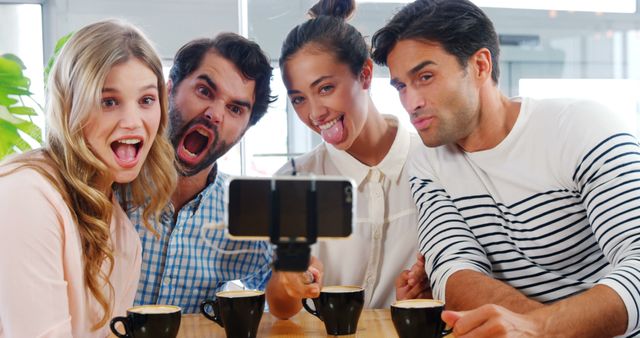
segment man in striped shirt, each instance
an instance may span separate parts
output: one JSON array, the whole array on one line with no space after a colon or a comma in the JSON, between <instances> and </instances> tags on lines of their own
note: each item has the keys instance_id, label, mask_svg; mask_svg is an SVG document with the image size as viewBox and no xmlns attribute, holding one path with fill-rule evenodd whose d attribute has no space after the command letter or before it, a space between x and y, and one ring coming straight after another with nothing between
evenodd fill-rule
<instances>
[{"instance_id":1,"label":"man in striped shirt","mask_svg":"<svg viewBox=\"0 0 640 338\"><path fill-rule=\"evenodd\" d=\"M410 169L412 194L419 210L419 243L435 298L446 299L448 311L443 313L443 319L454 327L455 337L588 337L635 336L640 327L640 151L637 140L607 109L592 102L561 100L508 99L498 89L498 43L493 24L479 8L467 0L421 0L406 6L373 36L374 60L389 67L393 85L426 147L414 154Z\"/></svg>"}]
</instances>

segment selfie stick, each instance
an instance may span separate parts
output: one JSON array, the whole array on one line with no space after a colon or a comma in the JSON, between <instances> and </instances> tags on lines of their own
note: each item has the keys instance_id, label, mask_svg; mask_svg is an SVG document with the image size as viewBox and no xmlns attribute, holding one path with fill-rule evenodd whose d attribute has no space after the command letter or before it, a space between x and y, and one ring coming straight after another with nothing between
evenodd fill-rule
<instances>
[{"instance_id":1,"label":"selfie stick","mask_svg":"<svg viewBox=\"0 0 640 338\"><path fill-rule=\"evenodd\" d=\"M311 180L309 189L307 191L307 203L306 240L300 241L295 238L289 238L289 240L282 240L280 237L280 198L278 189L274 179L271 182L271 193L269 201L270 205L270 218L269 233L271 243L276 244L276 255L274 261L274 267L276 271L306 271L308 267L310 259L310 245L315 243L317 239L317 221L316 184L315 180Z\"/></svg>"}]
</instances>

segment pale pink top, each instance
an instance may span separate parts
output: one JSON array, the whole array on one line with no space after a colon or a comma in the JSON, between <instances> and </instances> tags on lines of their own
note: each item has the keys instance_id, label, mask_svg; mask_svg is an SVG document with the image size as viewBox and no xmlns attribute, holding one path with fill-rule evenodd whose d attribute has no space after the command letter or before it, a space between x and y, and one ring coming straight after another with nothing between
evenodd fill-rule
<instances>
[{"instance_id":1,"label":"pale pink top","mask_svg":"<svg viewBox=\"0 0 640 338\"><path fill-rule=\"evenodd\" d=\"M78 227L62 197L45 178L32 169L23 169L4 177L0 177L0 338L9 337L23 338L36 337L106 337L109 333L108 323L94 332L91 328L102 313L102 309L85 286L83 275L83 261ZM114 202L114 212L110 226L114 252L115 264L110 280L115 291L113 313L110 317L124 314L133 302L140 274L141 248L139 237L120 206ZM0 172L6 172L7 168L2 166Z\"/></svg>"}]
</instances>

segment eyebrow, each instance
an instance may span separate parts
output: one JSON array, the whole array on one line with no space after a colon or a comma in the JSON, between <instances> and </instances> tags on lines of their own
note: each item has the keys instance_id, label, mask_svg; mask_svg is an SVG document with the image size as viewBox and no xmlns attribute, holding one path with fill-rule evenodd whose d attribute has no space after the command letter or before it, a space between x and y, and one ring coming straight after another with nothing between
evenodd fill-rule
<instances>
[{"instance_id":1,"label":"eyebrow","mask_svg":"<svg viewBox=\"0 0 640 338\"><path fill-rule=\"evenodd\" d=\"M329 78L331 78L334 76L330 75L324 75L313 81L309 86L309 88L312 88L316 86L323 81ZM287 92L288 95L300 93L300 91L293 89L289 90Z\"/></svg>"},{"instance_id":2,"label":"eyebrow","mask_svg":"<svg viewBox=\"0 0 640 338\"><path fill-rule=\"evenodd\" d=\"M210 86L214 91L218 91L218 87L212 79L207 75L203 74L196 77L206 82L208 86ZM249 110L251 110L251 103L248 101L235 99L231 101L233 104L247 108Z\"/></svg>"},{"instance_id":3,"label":"eyebrow","mask_svg":"<svg viewBox=\"0 0 640 338\"><path fill-rule=\"evenodd\" d=\"M411 76L412 76L419 72L420 71L425 67L429 65L433 65L437 64L434 61L430 60L426 60L421 62L412 68L406 73ZM390 84L395 87L396 85L400 83L400 82L397 78L393 78L390 80Z\"/></svg>"},{"instance_id":4,"label":"eyebrow","mask_svg":"<svg viewBox=\"0 0 640 338\"><path fill-rule=\"evenodd\" d=\"M150 84L140 88L140 91L144 91L150 89L158 89L157 84ZM121 91L115 88L108 87L104 87L101 92L118 92Z\"/></svg>"},{"instance_id":5,"label":"eyebrow","mask_svg":"<svg viewBox=\"0 0 640 338\"><path fill-rule=\"evenodd\" d=\"M206 82L208 86L209 86L215 90L217 90L217 86L209 76L205 74L201 74L203 75L199 75L197 78L202 80Z\"/></svg>"}]
</instances>

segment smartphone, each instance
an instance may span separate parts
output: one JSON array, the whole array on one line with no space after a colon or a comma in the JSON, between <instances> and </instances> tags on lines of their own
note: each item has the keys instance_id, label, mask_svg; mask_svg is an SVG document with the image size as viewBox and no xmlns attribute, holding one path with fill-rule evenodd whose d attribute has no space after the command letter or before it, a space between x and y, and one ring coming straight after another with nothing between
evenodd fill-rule
<instances>
[{"instance_id":1,"label":"smartphone","mask_svg":"<svg viewBox=\"0 0 640 338\"><path fill-rule=\"evenodd\" d=\"M227 206L225 216L228 233L231 238L264 240L269 238L272 212L277 214L280 238L291 241L304 240L307 234L307 224L314 204L316 209L317 238L342 238L350 236L355 219L356 198L354 181L345 177L327 176L280 176L271 178L239 177L233 177L227 182L226 197ZM277 203L273 203L272 198L278 198Z\"/></svg>"}]
</instances>

